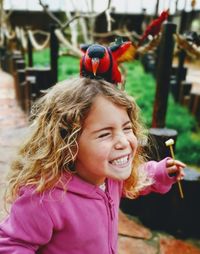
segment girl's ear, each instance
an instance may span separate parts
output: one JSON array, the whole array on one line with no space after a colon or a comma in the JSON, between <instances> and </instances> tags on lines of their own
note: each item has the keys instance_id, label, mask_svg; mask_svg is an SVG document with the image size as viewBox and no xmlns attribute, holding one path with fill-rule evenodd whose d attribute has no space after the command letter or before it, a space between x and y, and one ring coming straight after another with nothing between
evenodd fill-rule
<instances>
[{"instance_id":1,"label":"girl's ear","mask_svg":"<svg viewBox=\"0 0 200 254\"><path fill-rule=\"evenodd\" d=\"M81 50L84 54L86 52L90 45L91 46L93 44L81 44L80 47Z\"/></svg>"}]
</instances>

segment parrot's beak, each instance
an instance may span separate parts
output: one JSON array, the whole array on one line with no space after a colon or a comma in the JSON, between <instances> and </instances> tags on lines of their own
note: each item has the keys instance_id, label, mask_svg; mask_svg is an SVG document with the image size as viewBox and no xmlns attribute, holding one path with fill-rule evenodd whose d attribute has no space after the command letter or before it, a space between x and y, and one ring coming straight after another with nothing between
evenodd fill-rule
<instances>
[{"instance_id":1,"label":"parrot's beak","mask_svg":"<svg viewBox=\"0 0 200 254\"><path fill-rule=\"evenodd\" d=\"M99 58L92 58L92 68L94 76L96 76L96 74L99 64Z\"/></svg>"}]
</instances>

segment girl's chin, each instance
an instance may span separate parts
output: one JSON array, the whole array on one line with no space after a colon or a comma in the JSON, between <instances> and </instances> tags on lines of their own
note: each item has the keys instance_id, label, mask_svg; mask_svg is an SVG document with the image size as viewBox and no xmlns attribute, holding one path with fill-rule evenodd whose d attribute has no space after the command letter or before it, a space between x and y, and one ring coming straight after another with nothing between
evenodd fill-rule
<instances>
[{"instance_id":1,"label":"girl's chin","mask_svg":"<svg viewBox=\"0 0 200 254\"><path fill-rule=\"evenodd\" d=\"M115 171L114 177L116 178L114 179L121 180L125 180L130 177L131 173L131 170L133 170L129 168L127 169L122 170L122 168L119 172L119 170Z\"/></svg>"}]
</instances>

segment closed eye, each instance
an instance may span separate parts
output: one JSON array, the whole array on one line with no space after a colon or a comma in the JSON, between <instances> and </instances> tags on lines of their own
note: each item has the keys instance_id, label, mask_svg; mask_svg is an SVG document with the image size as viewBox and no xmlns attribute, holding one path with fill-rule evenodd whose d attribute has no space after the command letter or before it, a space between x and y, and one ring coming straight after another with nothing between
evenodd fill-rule
<instances>
[{"instance_id":1,"label":"closed eye","mask_svg":"<svg viewBox=\"0 0 200 254\"><path fill-rule=\"evenodd\" d=\"M127 126L129 127L126 127L122 130L127 131L133 131L132 126Z\"/></svg>"},{"instance_id":2,"label":"closed eye","mask_svg":"<svg viewBox=\"0 0 200 254\"><path fill-rule=\"evenodd\" d=\"M101 138L109 136L110 134L108 131L107 133L103 133L98 136L98 138Z\"/></svg>"}]
</instances>

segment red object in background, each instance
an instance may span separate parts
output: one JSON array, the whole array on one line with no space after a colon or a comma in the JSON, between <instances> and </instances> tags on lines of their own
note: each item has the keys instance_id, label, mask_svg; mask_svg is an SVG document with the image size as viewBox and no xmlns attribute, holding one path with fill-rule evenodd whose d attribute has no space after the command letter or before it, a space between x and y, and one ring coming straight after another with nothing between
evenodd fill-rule
<instances>
[{"instance_id":1,"label":"red object in background","mask_svg":"<svg viewBox=\"0 0 200 254\"><path fill-rule=\"evenodd\" d=\"M139 45L141 45L149 35L152 35L153 37L159 33L160 32L162 23L166 20L167 20L167 19L169 15L169 10L165 10L167 11L163 11L158 18L154 19L147 27L142 36L139 42Z\"/></svg>"}]
</instances>

